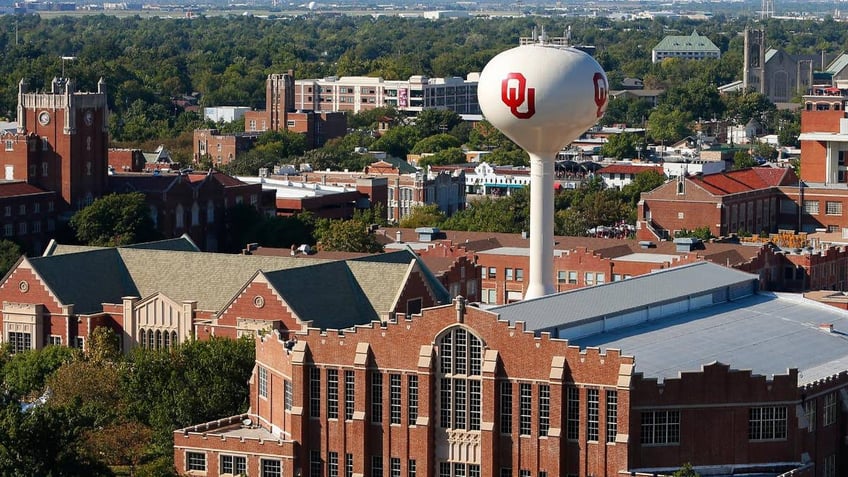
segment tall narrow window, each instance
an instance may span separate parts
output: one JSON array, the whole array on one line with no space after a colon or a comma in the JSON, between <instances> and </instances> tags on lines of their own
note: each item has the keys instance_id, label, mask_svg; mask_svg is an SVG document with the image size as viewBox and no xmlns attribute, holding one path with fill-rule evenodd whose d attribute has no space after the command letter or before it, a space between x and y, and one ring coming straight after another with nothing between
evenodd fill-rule
<instances>
[{"instance_id":1,"label":"tall narrow window","mask_svg":"<svg viewBox=\"0 0 848 477\"><path fill-rule=\"evenodd\" d=\"M573 386L569 386L567 389L567 438L570 440L577 440L579 437L579 424L580 420L579 399L579 389Z\"/></svg>"},{"instance_id":2,"label":"tall narrow window","mask_svg":"<svg viewBox=\"0 0 848 477\"><path fill-rule=\"evenodd\" d=\"M382 375L378 372L371 373L371 422L376 423L382 422L383 403L382 388Z\"/></svg>"},{"instance_id":3,"label":"tall narrow window","mask_svg":"<svg viewBox=\"0 0 848 477\"><path fill-rule=\"evenodd\" d=\"M327 419L338 419L338 370L334 369L327 369Z\"/></svg>"},{"instance_id":4,"label":"tall narrow window","mask_svg":"<svg viewBox=\"0 0 848 477\"><path fill-rule=\"evenodd\" d=\"M616 442L617 428L617 413L618 409L617 390L608 390L606 393L606 442L611 443Z\"/></svg>"},{"instance_id":5,"label":"tall narrow window","mask_svg":"<svg viewBox=\"0 0 848 477\"><path fill-rule=\"evenodd\" d=\"M337 452L328 452L328 477L338 477L339 473L339 469L338 454Z\"/></svg>"},{"instance_id":6,"label":"tall narrow window","mask_svg":"<svg viewBox=\"0 0 848 477\"><path fill-rule=\"evenodd\" d=\"M401 424L401 375L397 374L390 374L390 424Z\"/></svg>"},{"instance_id":7,"label":"tall narrow window","mask_svg":"<svg viewBox=\"0 0 848 477\"><path fill-rule=\"evenodd\" d=\"M418 413L418 375L408 375L408 425L414 425L417 423Z\"/></svg>"},{"instance_id":8,"label":"tall narrow window","mask_svg":"<svg viewBox=\"0 0 848 477\"><path fill-rule=\"evenodd\" d=\"M587 440L592 441L598 441L599 425L599 389L587 389Z\"/></svg>"},{"instance_id":9,"label":"tall narrow window","mask_svg":"<svg viewBox=\"0 0 848 477\"><path fill-rule=\"evenodd\" d=\"M261 366L258 369L258 393L260 397L268 398L268 394L267 369ZM153 348L153 346L150 347Z\"/></svg>"},{"instance_id":10,"label":"tall narrow window","mask_svg":"<svg viewBox=\"0 0 848 477\"><path fill-rule=\"evenodd\" d=\"M439 382L439 408L440 426L444 428L471 430L479 430L481 417L480 409L481 397L482 342L466 329L458 326L447 330L438 340L441 378Z\"/></svg>"},{"instance_id":11,"label":"tall narrow window","mask_svg":"<svg viewBox=\"0 0 848 477\"><path fill-rule=\"evenodd\" d=\"M507 381L502 381L500 387L500 421L501 433L508 434L512 434L512 405L513 401L512 394L512 387L511 383Z\"/></svg>"},{"instance_id":12,"label":"tall narrow window","mask_svg":"<svg viewBox=\"0 0 848 477\"><path fill-rule=\"evenodd\" d=\"M401 477L401 463L399 458L392 457L390 460L390 477Z\"/></svg>"},{"instance_id":13,"label":"tall narrow window","mask_svg":"<svg viewBox=\"0 0 848 477\"><path fill-rule=\"evenodd\" d=\"M519 431L520 435L531 435L532 415L532 391L531 384L527 383L519 383Z\"/></svg>"},{"instance_id":14,"label":"tall narrow window","mask_svg":"<svg viewBox=\"0 0 848 477\"><path fill-rule=\"evenodd\" d=\"M539 385L539 436L547 436L550 425L550 385Z\"/></svg>"},{"instance_id":15,"label":"tall narrow window","mask_svg":"<svg viewBox=\"0 0 848 477\"><path fill-rule=\"evenodd\" d=\"M408 466L407 477L417 477L416 460L414 459L409 459L408 462Z\"/></svg>"},{"instance_id":16,"label":"tall narrow window","mask_svg":"<svg viewBox=\"0 0 848 477\"><path fill-rule=\"evenodd\" d=\"M292 382L289 380L284 380L284 410L292 410L293 404L293 395Z\"/></svg>"},{"instance_id":17,"label":"tall narrow window","mask_svg":"<svg viewBox=\"0 0 848 477\"><path fill-rule=\"evenodd\" d=\"M316 418L320 417L321 399L321 372L319 368L312 367L314 368L310 368L310 417Z\"/></svg>"},{"instance_id":18,"label":"tall narrow window","mask_svg":"<svg viewBox=\"0 0 848 477\"><path fill-rule=\"evenodd\" d=\"M345 370L345 419L349 420L353 419L355 399L355 378L354 371L350 370Z\"/></svg>"},{"instance_id":19,"label":"tall narrow window","mask_svg":"<svg viewBox=\"0 0 848 477\"><path fill-rule=\"evenodd\" d=\"M316 450L310 450L310 477L323 477L323 464L320 455L320 451Z\"/></svg>"},{"instance_id":20,"label":"tall narrow window","mask_svg":"<svg viewBox=\"0 0 848 477\"><path fill-rule=\"evenodd\" d=\"M345 453L345 477L353 477L354 465L354 457L352 453Z\"/></svg>"},{"instance_id":21,"label":"tall narrow window","mask_svg":"<svg viewBox=\"0 0 848 477\"><path fill-rule=\"evenodd\" d=\"M372 456L371 473L371 477L383 477L383 461L382 456Z\"/></svg>"}]
</instances>

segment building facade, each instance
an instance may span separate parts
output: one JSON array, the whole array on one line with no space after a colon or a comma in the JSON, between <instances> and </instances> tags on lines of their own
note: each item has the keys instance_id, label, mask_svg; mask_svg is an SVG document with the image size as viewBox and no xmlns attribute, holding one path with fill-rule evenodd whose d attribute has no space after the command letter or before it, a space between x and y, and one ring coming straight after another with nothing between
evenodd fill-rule
<instances>
[{"instance_id":1,"label":"building facade","mask_svg":"<svg viewBox=\"0 0 848 477\"><path fill-rule=\"evenodd\" d=\"M689 36L681 35L670 35L663 38L652 50L652 62L657 63L667 58L693 59L697 60L710 58L715 59L720 59L720 50L708 37L698 34L696 30Z\"/></svg>"}]
</instances>

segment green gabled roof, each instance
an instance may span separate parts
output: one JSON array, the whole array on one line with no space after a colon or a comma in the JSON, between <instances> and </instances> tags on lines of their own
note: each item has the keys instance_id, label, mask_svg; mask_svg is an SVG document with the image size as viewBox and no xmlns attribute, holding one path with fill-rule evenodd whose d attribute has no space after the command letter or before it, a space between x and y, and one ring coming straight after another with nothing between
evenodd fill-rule
<instances>
[{"instance_id":1,"label":"green gabled roof","mask_svg":"<svg viewBox=\"0 0 848 477\"><path fill-rule=\"evenodd\" d=\"M181 237L150 242L122 246L122 248L130 248L181 251L192 252L201 252L200 248L195 244L187 234L183 234ZM60 244L52 239L44 251L43 256L61 255L63 254L85 252L106 249L111 247Z\"/></svg>"},{"instance_id":2,"label":"green gabled roof","mask_svg":"<svg viewBox=\"0 0 848 477\"><path fill-rule=\"evenodd\" d=\"M700 35L695 30L691 35L675 36L665 36L653 49L657 51L711 51L719 51L719 49L708 37Z\"/></svg>"},{"instance_id":3,"label":"green gabled roof","mask_svg":"<svg viewBox=\"0 0 848 477\"><path fill-rule=\"evenodd\" d=\"M112 248L90 250L78 253L69 253L45 257L35 257L28 260L32 267L63 305L74 304L74 312L83 314L102 311L102 303L120 303L122 296L137 296L139 292L121 258L118 249Z\"/></svg>"},{"instance_id":4,"label":"green gabled roof","mask_svg":"<svg viewBox=\"0 0 848 477\"><path fill-rule=\"evenodd\" d=\"M848 54L844 53L841 53L829 64L824 71L835 75L841 73L848 65Z\"/></svg>"},{"instance_id":5,"label":"green gabled roof","mask_svg":"<svg viewBox=\"0 0 848 477\"><path fill-rule=\"evenodd\" d=\"M398 169L399 173L404 174L408 174L417 172L418 170L416 167L408 163L406 160L387 155L386 157L374 162L376 163L380 162L384 162L390 164L394 167Z\"/></svg>"}]
</instances>

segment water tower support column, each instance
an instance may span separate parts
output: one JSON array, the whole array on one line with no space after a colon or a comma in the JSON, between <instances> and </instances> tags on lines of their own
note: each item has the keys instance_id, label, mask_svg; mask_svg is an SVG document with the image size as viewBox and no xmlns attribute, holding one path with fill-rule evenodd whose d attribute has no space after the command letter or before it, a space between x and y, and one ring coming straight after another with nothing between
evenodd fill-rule
<instances>
[{"instance_id":1,"label":"water tower support column","mask_svg":"<svg viewBox=\"0 0 848 477\"><path fill-rule=\"evenodd\" d=\"M529 243L530 247L529 278L529 283L524 299L535 298L551 294L555 292L553 281L554 219L554 159L544 159L535 154L530 154L530 175L531 179L530 196L530 232Z\"/></svg>"}]
</instances>

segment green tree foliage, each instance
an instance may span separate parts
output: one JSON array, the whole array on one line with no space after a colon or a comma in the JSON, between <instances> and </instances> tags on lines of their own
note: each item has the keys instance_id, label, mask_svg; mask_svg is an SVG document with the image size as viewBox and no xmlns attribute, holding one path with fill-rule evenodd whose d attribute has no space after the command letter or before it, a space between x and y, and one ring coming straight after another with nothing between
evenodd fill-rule
<instances>
[{"instance_id":1,"label":"green tree foliage","mask_svg":"<svg viewBox=\"0 0 848 477\"><path fill-rule=\"evenodd\" d=\"M56 370L77 357L79 351L63 346L48 346L40 349L36 349L14 354L5 363L2 370L3 376L3 388L13 396L31 399L40 395L44 392L44 387L47 380Z\"/></svg>"},{"instance_id":2,"label":"green tree foliage","mask_svg":"<svg viewBox=\"0 0 848 477\"><path fill-rule=\"evenodd\" d=\"M461 117L456 112L442 109L428 109L420 112L415 118L414 125L421 137L427 137L442 134L447 134L463 122ZM458 141L462 138L456 138Z\"/></svg>"},{"instance_id":3,"label":"green tree foliage","mask_svg":"<svg viewBox=\"0 0 848 477\"><path fill-rule=\"evenodd\" d=\"M622 198L632 206L636 207L641 197L641 193L653 190L665 183L667 179L665 175L652 169L638 173L630 184L624 186L621 191Z\"/></svg>"},{"instance_id":4,"label":"green tree foliage","mask_svg":"<svg viewBox=\"0 0 848 477\"><path fill-rule=\"evenodd\" d=\"M529 188L513 189L509 196L497 198L486 196L470 201L466 209L459 211L444 221L443 226L445 230L459 230L516 233L529 230Z\"/></svg>"},{"instance_id":5,"label":"green tree foliage","mask_svg":"<svg viewBox=\"0 0 848 477\"><path fill-rule=\"evenodd\" d=\"M695 471L691 463L686 463L678 470L672 475L675 477L700 477L699 473Z\"/></svg>"},{"instance_id":6,"label":"green tree foliage","mask_svg":"<svg viewBox=\"0 0 848 477\"><path fill-rule=\"evenodd\" d=\"M654 140L662 143L665 145L679 140L691 135L691 130L689 127L691 117L689 113L678 109L673 109L670 107L659 107L650 114L648 121L648 133Z\"/></svg>"},{"instance_id":7,"label":"green tree foliage","mask_svg":"<svg viewBox=\"0 0 848 477\"><path fill-rule=\"evenodd\" d=\"M701 118L705 119L723 117L725 106L715 84L710 84L703 80L695 79L681 83L668 89L661 97L658 107L671 111L684 112L686 117L696 119Z\"/></svg>"},{"instance_id":8,"label":"green tree foliage","mask_svg":"<svg viewBox=\"0 0 848 477\"><path fill-rule=\"evenodd\" d=\"M291 159L303 155L306 150L306 137L302 134L284 130L282 131L268 131L263 133L257 138L255 146L247 152L240 155L234 160L221 168L226 172L232 175L257 176L260 168L272 170L274 166L287 162Z\"/></svg>"},{"instance_id":9,"label":"green tree foliage","mask_svg":"<svg viewBox=\"0 0 848 477\"><path fill-rule=\"evenodd\" d=\"M125 194L111 194L97 199L90 205L76 213L70 220L70 224L75 232L77 240L87 245L100 246L117 246L144 242L159 239L159 234L151 218L144 194L137 192Z\"/></svg>"},{"instance_id":10,"label":"green tree foliage","mask_svg":"<svg viewBox=\"0 0 848 477\"><path fill-rule=\"evenodd\" d=\"M438 205L434 204L413 207L409 214L404 217L399 223L399 227L406 228L429 227L440 227L440 225L445 219L445 214L439 210Z\"/></svg>"},{"instance_id":11,"label":"green tree foliage","mask_svg":"<svg viewBox=\"0 0 848 477\"><path fill-rule=\"evenodd\" d=\"M623 97L619 98L614 98L609 101L606 111L600 122L601 125L608 126L616 124L623 124L629 127L642 127L645 123L652 109L651 103L643 99L631 97Z\"/></svg>"},{"instance_id":12,"label":"green tree foliage","mask_svg":"<svg viewBox=\"0 0 848 477\"><path fill-rule=\"evenodd\" d=\"M367 223L360 220L319 220L316 226L315 234L320 250L371 253L383 252L383 247L376 239L375 235L369 231Z\"/></svg>"},{"instance_id":13,"label":"green tree foliage","mask_svg":"<svg viewBox=\"0 0 848 477\"><path fill-rule=\"evenodd\" d=\"M238 204L228 210L225 219L230 230L235 231L232 235L233 242L226 245L226 251L237 252L241 250L249 243L257 243L262 246L268 247L287 248L293 245L308 244L315 243L313 236L314 221L308 213L292 217L266 216L247 204Z\"/></svg>"},{"instance_id":14,"label":"green tree foliage","mask_svg":"<svg viewBox=\"0 0 848 477\"><path fill-rule=\"evenodd\" d=\"M442 150L432 155L422 157L418 162L418 166L424 170L426 170L428 166L435 165L443 165L458 164L466 162L466 157L462 150L457 147Z\"/></svg>"},{"instance_id":15,"label":"green tree foliage","mask_svg":"<svg viewBox=\"0 0 848 477\"><path fill-rule=\"evenodd\" d=\"M433 153L439 152L446 149L453 148L458 148L461 146L461 142L453 135L442 133L443 134L438 134L427 136L416 143L411 151L412 154Z\"/></svg>"},{"instance_id":16,"label":"green tree foliage","mask_svg":"<svg viewBox=\"0 0 848 477\"><path fill-rule=\"evenodd\" d=\"M6 239L0 240L0 276L4 276L14 265L19 260L23 254L22 248L16 243Z\"/></svg>"},{"instance_id":17,"label":"green tree foliage","mask_svg":"<svg viewBox=\"0 0 848 477\"><path fill-rule=\"evenodd\" d=\"M384 151L389 155L398 158L405 159L415 145L421 138L418 129L413 126L408 126L405 125L392 128L387 131L371 145L372 150L380 151Z\"/></svg>"},{"instance_id":18,"label":"green tree foliage","mask_svg":"<svg viewBox=\"0 0 848 477\"><path fill-rule=\"evenodd\" d=\"M734 154L733 161L733 170L737 170L746 168L755 167L758 165L756 160L754 158L749 152L743 151L738 151Z\"/></svg>"},{"instance_id":19,"label":"green tree foliage","mask_svg":"<svg viewBox=\"0 0 848 477\"><path fill-rule=\"evenodd\" d=\"M607 141L601 148L601 154L606 157L611 157L620 160L627 158L635 158L638 150L642 147L643 139L638 135L633 133L626 132L619 134L614 134L609 137Z\"/></svg>"},{"instance_id":20,"label":"green tree foliage","mask_svg":"<svg viewBox=\"0 0 848 477\"><path fill-rule=\"evenodd\" d=\"M674 233L674 238L697 238L703 241L708 241L714 237L709 227L705 225L696 228L692 230L684 229L679 230Z\"/></svg>"},{"instance_id":21,"label":"green tree foliage","mask_svg":"<svg viewBox=\"0 0 848 477\"><path fill-rule=\"evenodd\" d=\"M763 122L763 120L776 113L776 107L766 96L758 92L750 91L748 92L736 92L727 94L723 97L726 107L726 118L734 120L739 124L745 124L752 119L756 119Z\"/></svg>"}]
</instances>

